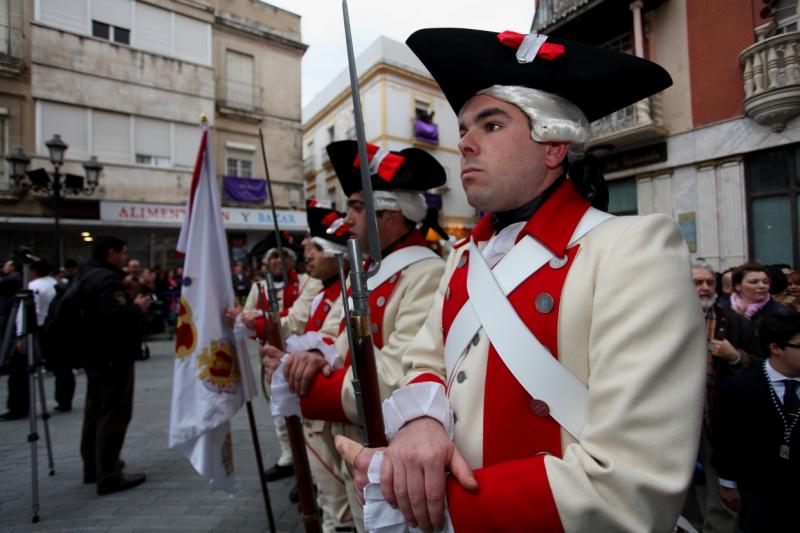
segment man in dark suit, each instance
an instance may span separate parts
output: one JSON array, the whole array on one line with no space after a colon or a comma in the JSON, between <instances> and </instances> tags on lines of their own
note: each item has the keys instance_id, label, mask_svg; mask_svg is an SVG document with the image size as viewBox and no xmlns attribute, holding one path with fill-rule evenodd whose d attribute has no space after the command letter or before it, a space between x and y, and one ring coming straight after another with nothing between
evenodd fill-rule
<instances>
[{"instance_id":1,"label":"man in dark suit","mask_svg":"<svg viewBox=\"0 0 800 533\"><path fill-rule=\"evenodd\" d=\"M746 533L764 532L779 533L797 530L796 506L798 499L797 481L800 477L800 432L797 428L800 411L799 383L800 379L800 312L787 313L763 318L760 333L761 350L770 357L766 362L730 379L722 389L716 408L713 463L719 473L721 498L727 507L740 513L739 527Z\"/></svg>"}]
</instances>

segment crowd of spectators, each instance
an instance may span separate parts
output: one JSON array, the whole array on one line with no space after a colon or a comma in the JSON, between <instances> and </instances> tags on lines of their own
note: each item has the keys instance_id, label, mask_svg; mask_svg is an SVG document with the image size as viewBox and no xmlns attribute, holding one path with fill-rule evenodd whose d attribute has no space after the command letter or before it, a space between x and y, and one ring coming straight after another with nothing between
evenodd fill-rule
<instances>
[{"instance_id":1,"label":"crowd of spectators","mask_svg":"<svg viewBox=\"0 0 800 533\"><path fill-rule=\"evenodd\" d=\"M706 393L703 422L698 458L698 473L688 495L684 514L701 531L784 531L784 510L777 503L782 496L774 490L784 485L776 481L764 487L764 480L774 475L777 480L784 474L796 476L800 462L787 451L800 437L793 435L794 423L798 416L798 396L794 386L782 386L783 382L796 384L800 375L800 274L787 265L765 265L749 262L718 274L702 259L693 265L692 274L705 321L708 344ZM698 487L705 485L705 506L700 505ZM795 362L786 365L784 358Z\"/></svg>"}]
</instances>

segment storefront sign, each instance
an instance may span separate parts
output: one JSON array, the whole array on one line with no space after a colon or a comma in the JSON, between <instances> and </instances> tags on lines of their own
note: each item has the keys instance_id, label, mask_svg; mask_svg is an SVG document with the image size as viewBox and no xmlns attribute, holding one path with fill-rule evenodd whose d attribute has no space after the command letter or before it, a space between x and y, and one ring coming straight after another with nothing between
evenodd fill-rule
<instances>
[{"instance_id":1,"label":"storefront sign","mask_svg":"<svg viewBox=\"0 0 800 533\"><path fill-rule=\"evenodd\" d=\"M119 223L127 225L151 225L180 227L186 213L186 206L122 202L100 202L100 219L110 223ZM266 209L255 209L222 207L222 216L225 227L240 229L258 228L263 230L265 226L273 226L273 220L271 211ZM305 230L307 226L306 213L302 211L276 210L280 228L291 231Z\"/></svg>"}]
</instances>

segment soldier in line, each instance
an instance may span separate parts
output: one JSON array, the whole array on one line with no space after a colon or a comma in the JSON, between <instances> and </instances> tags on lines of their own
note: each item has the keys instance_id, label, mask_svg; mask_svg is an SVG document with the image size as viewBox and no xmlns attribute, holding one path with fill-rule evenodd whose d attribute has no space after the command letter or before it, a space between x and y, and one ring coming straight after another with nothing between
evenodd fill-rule
<instances>
[{"instance_id":1,"label":"soldier in line","mask_svg":"<svg viewBox=\"0 0 800 533\"><path fill-rule=\"evenodd\" d=\"M369 144L368 149L379 236L383 259L380 269L371 279L372 289L369 298L370 314L381 396L385 398L400 385L402 374L400 363L401 356L421 326L430 309L436 287L443 271L443 260L428 248L418 225L427 216L427 207L421 192L445 184L446 176L442 167L429 153L416 148L408 148L395 153ZM303 418L330 422L333 435L356 436L358 432L358 418L352 385L352 374L346 333L342 331L335 344L339 357L333 365L316 351L290 351L286 366L287 379L301 399ZM334 169L348 199L348 210L344 222L350 235L358 238L362 251L367 252L367 225L357 157L356 141L339 141L328 145L327 149ZM363 518L352 483L347 482L348 496L356 527L363 531ZM269 370L274 371L284 354L268 345L262 353Z\"/></svg>"},{"instance_id":2,"label":"soldier in line","mask_svg":"<svg viewBox=\"0 0 800 533\"><path fill-rule=\"evenodd\" d=\"M460 29L424 29L413 34L406 42L434 76L459 118L462 186L472 207L487 213L450 256L429 317L403 357L403 385L382 407L389 445L382 455L340 437L337 443L361 488L369 481L380 485L388 517L396 506L400 521L428 530L450 524L457 531L667 532L674 529L695 462L704 392L705 343L701 317L692 288L688 249L675 222L665 215L613 217L603 212L608 200L602 174L580 150L590 136L589 123L668 87L672 81L662 67L631 55L543 36ZM366 470L373 458L380 475L369 480ZM666 287L653 298L653 287Z\"/></svg>"}]
</instances>

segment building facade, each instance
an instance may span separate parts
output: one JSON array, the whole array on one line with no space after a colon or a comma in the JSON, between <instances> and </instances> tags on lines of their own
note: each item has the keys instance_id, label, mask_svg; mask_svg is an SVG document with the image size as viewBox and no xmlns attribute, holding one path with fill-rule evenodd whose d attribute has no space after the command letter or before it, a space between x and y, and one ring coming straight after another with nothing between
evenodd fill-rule
<instances>
[{"instance_id":1,"label":"building facade","mask_svg":"<svg viewBox=\"0 0 800 533\"><path fill-rule=\"evenodd\" d=\"M784 263L800 267L799 207L800 165L800 85L800 2L796 0L643 0L632 1L540 0L532 31L613 48L653 60L668 69L675 84L663 92L594 123L590 150L604 160L611 196L611 210L618 213L663 213L675 218L681 226L694 258L703 257L720 270L754 259L766 264Z\"/></svg>"},{"instance_id":2,"label":"building facade","mask_svg":"<svg viewBox=\"0 0 800 533\"><path fill-rule=\"evenodd\" d=\"M396 151L412 146L428 151L443 165L447 175L447 183L427 196L428 204L440 208L440 223L451 236L462 237L476 222L475 211L468 203L460 183L460 170L457 119L438 86L422 64L404 44L385 37L380 37L355 59L367 141L387 149ZM325 146L334 141L356 138L349 73L344 70L303 109L303 165L307 194L330 202L340 209L344 209L345 199L327 156Z\"/></svg>"},{"instance_id":3,"label":"building facade","mask_svg":"<svg viewBox=\"0 0 800 533\"><path fill-rule=\"evenodd\" d=\"M93 156L103 165L98 187L92 193L67 194L61 205L61 258L88 258L87 237L103 233L117 234L128 241L130 254L153 266L174 263L173 253L189 190L201 133L201 114L211 127L229 237L249 246L265 235L271 220L264 199L265 173L258 146L258 129L263 129L279 213L289 230L305 227L304 214L296 208L301 205L300 61L306 47L300 40L300 17L255 0L31 0L11 3L24 11L17 16L10 11L9 21L19 24L22 68L16 80L20 111L8 114L6 148L19 145L31 158L30 168L52 170L45 143L57 133L68 146L61 173L83 176L83 162ZM50 192L22 191L9 177L0 181L0 252L6 254L22 243L44 254L53 247L53 206ZM5 98L5 80L0 83L0 97Z\"/></svg>"}]
</instances>

